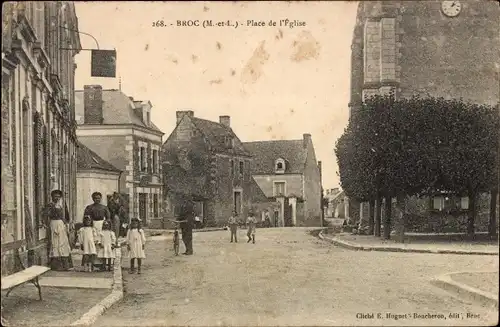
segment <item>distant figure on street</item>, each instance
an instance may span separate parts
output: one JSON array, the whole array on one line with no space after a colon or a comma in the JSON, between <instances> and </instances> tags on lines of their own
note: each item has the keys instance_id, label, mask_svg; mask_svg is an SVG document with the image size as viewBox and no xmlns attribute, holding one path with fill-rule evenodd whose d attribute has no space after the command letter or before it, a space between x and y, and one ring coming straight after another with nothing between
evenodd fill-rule
<instances>
[{"instance_id":1,"label":"distant figure on street","mask_svg":"<svg viewBox=\"0 0 500 327\"><path fill-rule=\"evenodd\" d=\"M270 228L271 226L271 224L269 212L270 211L266 210L265 213L264 221L265 225L266 228Z\"/></svg>"},{"instance_id":2,"label":"distant figure on street","mask_svg":"<svg viewBox=\"0 0 500 327\"><path fill-rule=\"evenodd\" d=\"M134 218L130 224L130 229L128 230L126 239L128 252L129 252L130 264L130 269L129 273L135 273L135 259L137 259L137 274L141 274L141 270L142 260L146 258L145 253L145 244L146 240L144 232L138 219Z\"/></svg>"},{"instance_id":3,"label":"distant figure on street","mask_svg":"<svg viewBox=\"0 0 500 327\"><path fill-rule=\"evenodd\" d=\"M255 244L255 240L256 224L257 222L252 211L249 211L249 216L246 221L246 223L248 227L247 235L248 239L247 243L249 243L251 240L253 244Z\"/></svg>"},{"instance_id":4,"label":"distant figure on street","mask_svg":"<svg viewBox=\"0 0 500 327\"><path fill-rule=\"evenodd\" d=\"M182 254L187 255L193 255L192 234L193 229L194 225L194 204L189 200L184 204L179 220L182 236L183 241L185 245L186 251Z\"/></svg>"},{"instance_id":5,"label":"distant figure on street","mask_svg":"<svg viewBox=\"0 0 500 327\"><path fill-rule=\"evenodd\" d=\"M237 236L238 220L238 216L237 212L233 210L233 214L231 216L228 221L228 224L230 228L231 234L231 244L233 241L233 237L234 239L234 240L237 244Z\"/></svg>"}]
</instances>

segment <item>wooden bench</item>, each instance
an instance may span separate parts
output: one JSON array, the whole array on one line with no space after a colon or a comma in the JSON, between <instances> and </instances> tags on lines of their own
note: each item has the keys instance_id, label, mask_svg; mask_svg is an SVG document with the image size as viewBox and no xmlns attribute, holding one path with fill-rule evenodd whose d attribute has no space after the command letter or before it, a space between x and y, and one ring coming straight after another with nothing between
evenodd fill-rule
<instances>
[{"instance_id":1,"label":"wooden bench","mask_svg":"<svg viewBox=\"0 0 500 327\"><path fill-rule=\"evenodd\" d=\"M7 297L13 289L25 283L29 282L33 284L37 287L39 295L40 301L42 298L41 287L39 283L39 277L50 270L49 267L34 265L30 267L25 268L20 258L19 252L16 248L14 255L18 265L21 267L21 270L13 274L6 276L1 276L1 291L8 290L6 297Z\"/></svg>"}]
</instances>

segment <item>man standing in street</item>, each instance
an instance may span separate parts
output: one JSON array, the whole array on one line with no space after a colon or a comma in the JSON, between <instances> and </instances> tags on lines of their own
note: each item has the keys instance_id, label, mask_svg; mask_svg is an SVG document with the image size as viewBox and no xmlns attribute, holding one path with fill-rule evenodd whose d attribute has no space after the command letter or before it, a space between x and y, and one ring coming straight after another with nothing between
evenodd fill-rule
<instances>
[{"instance_id":1,"label":"man standing in street","mask_svg":"<svg viewBox=\"0 0 500 327\"><path fill-rule=\"evenodd\" d=\"M237 231L238 223L237 219L238 215L236 211L233 211L233 213L231 217L229 218L228 223L230 228L231 234L231 243L233 242L233 238L234 236L234 240L237 244Z\"/></svg>"},{"instance_id":2,"label":"man standing in street","mask_svg":"<svg viewBox=\"0 0 500 327\"><path fill-rule=\"evenodd\" d=\"M186 251L182 254L187 255L193 255L192 237L192 233L194 225L194 205L192 201L188 200L183 207L179 221L182 235L182 239L185 245Z\"/></svg>"}]
</instances>

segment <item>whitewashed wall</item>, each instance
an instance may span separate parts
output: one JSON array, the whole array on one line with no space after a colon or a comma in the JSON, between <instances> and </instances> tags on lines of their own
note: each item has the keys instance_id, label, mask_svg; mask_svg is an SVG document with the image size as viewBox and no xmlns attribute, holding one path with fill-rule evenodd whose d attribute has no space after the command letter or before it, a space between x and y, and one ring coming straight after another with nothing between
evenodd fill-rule
<instances>
[{"instance_id":1,"label":"whitewashed wall","mask_svg":"<svg viewBox=\"0 0 500 327\"><path fill-rule=\"evenodd\" d=\"M115 192L118 192L119 178L119 173L109 172L87 171L77 173L77 215L75 218L75 222L82 222L83 218L83 213L86 206L92 203L91 193L98 192L102 193L103 199L102 204L107 205L107 195L111 195Z\"/></svg>"}]
</instances>

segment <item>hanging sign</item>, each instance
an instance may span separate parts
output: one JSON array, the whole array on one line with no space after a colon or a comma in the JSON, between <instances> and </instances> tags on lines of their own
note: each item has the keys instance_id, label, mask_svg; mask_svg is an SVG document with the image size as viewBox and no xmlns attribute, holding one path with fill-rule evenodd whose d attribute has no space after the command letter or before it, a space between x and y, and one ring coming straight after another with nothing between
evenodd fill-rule
<instances>
[{"instance_id":1,"label":"hanging sign","mask_svg":"<svg viewBox=\"0 0 500 327\"><path fill-rule=\"evenodd\" d=\"M92 50L91 59L91 76L94 77L112 77L112 78L116 77L116 50Z\"/></svg>"}]
</instances>

